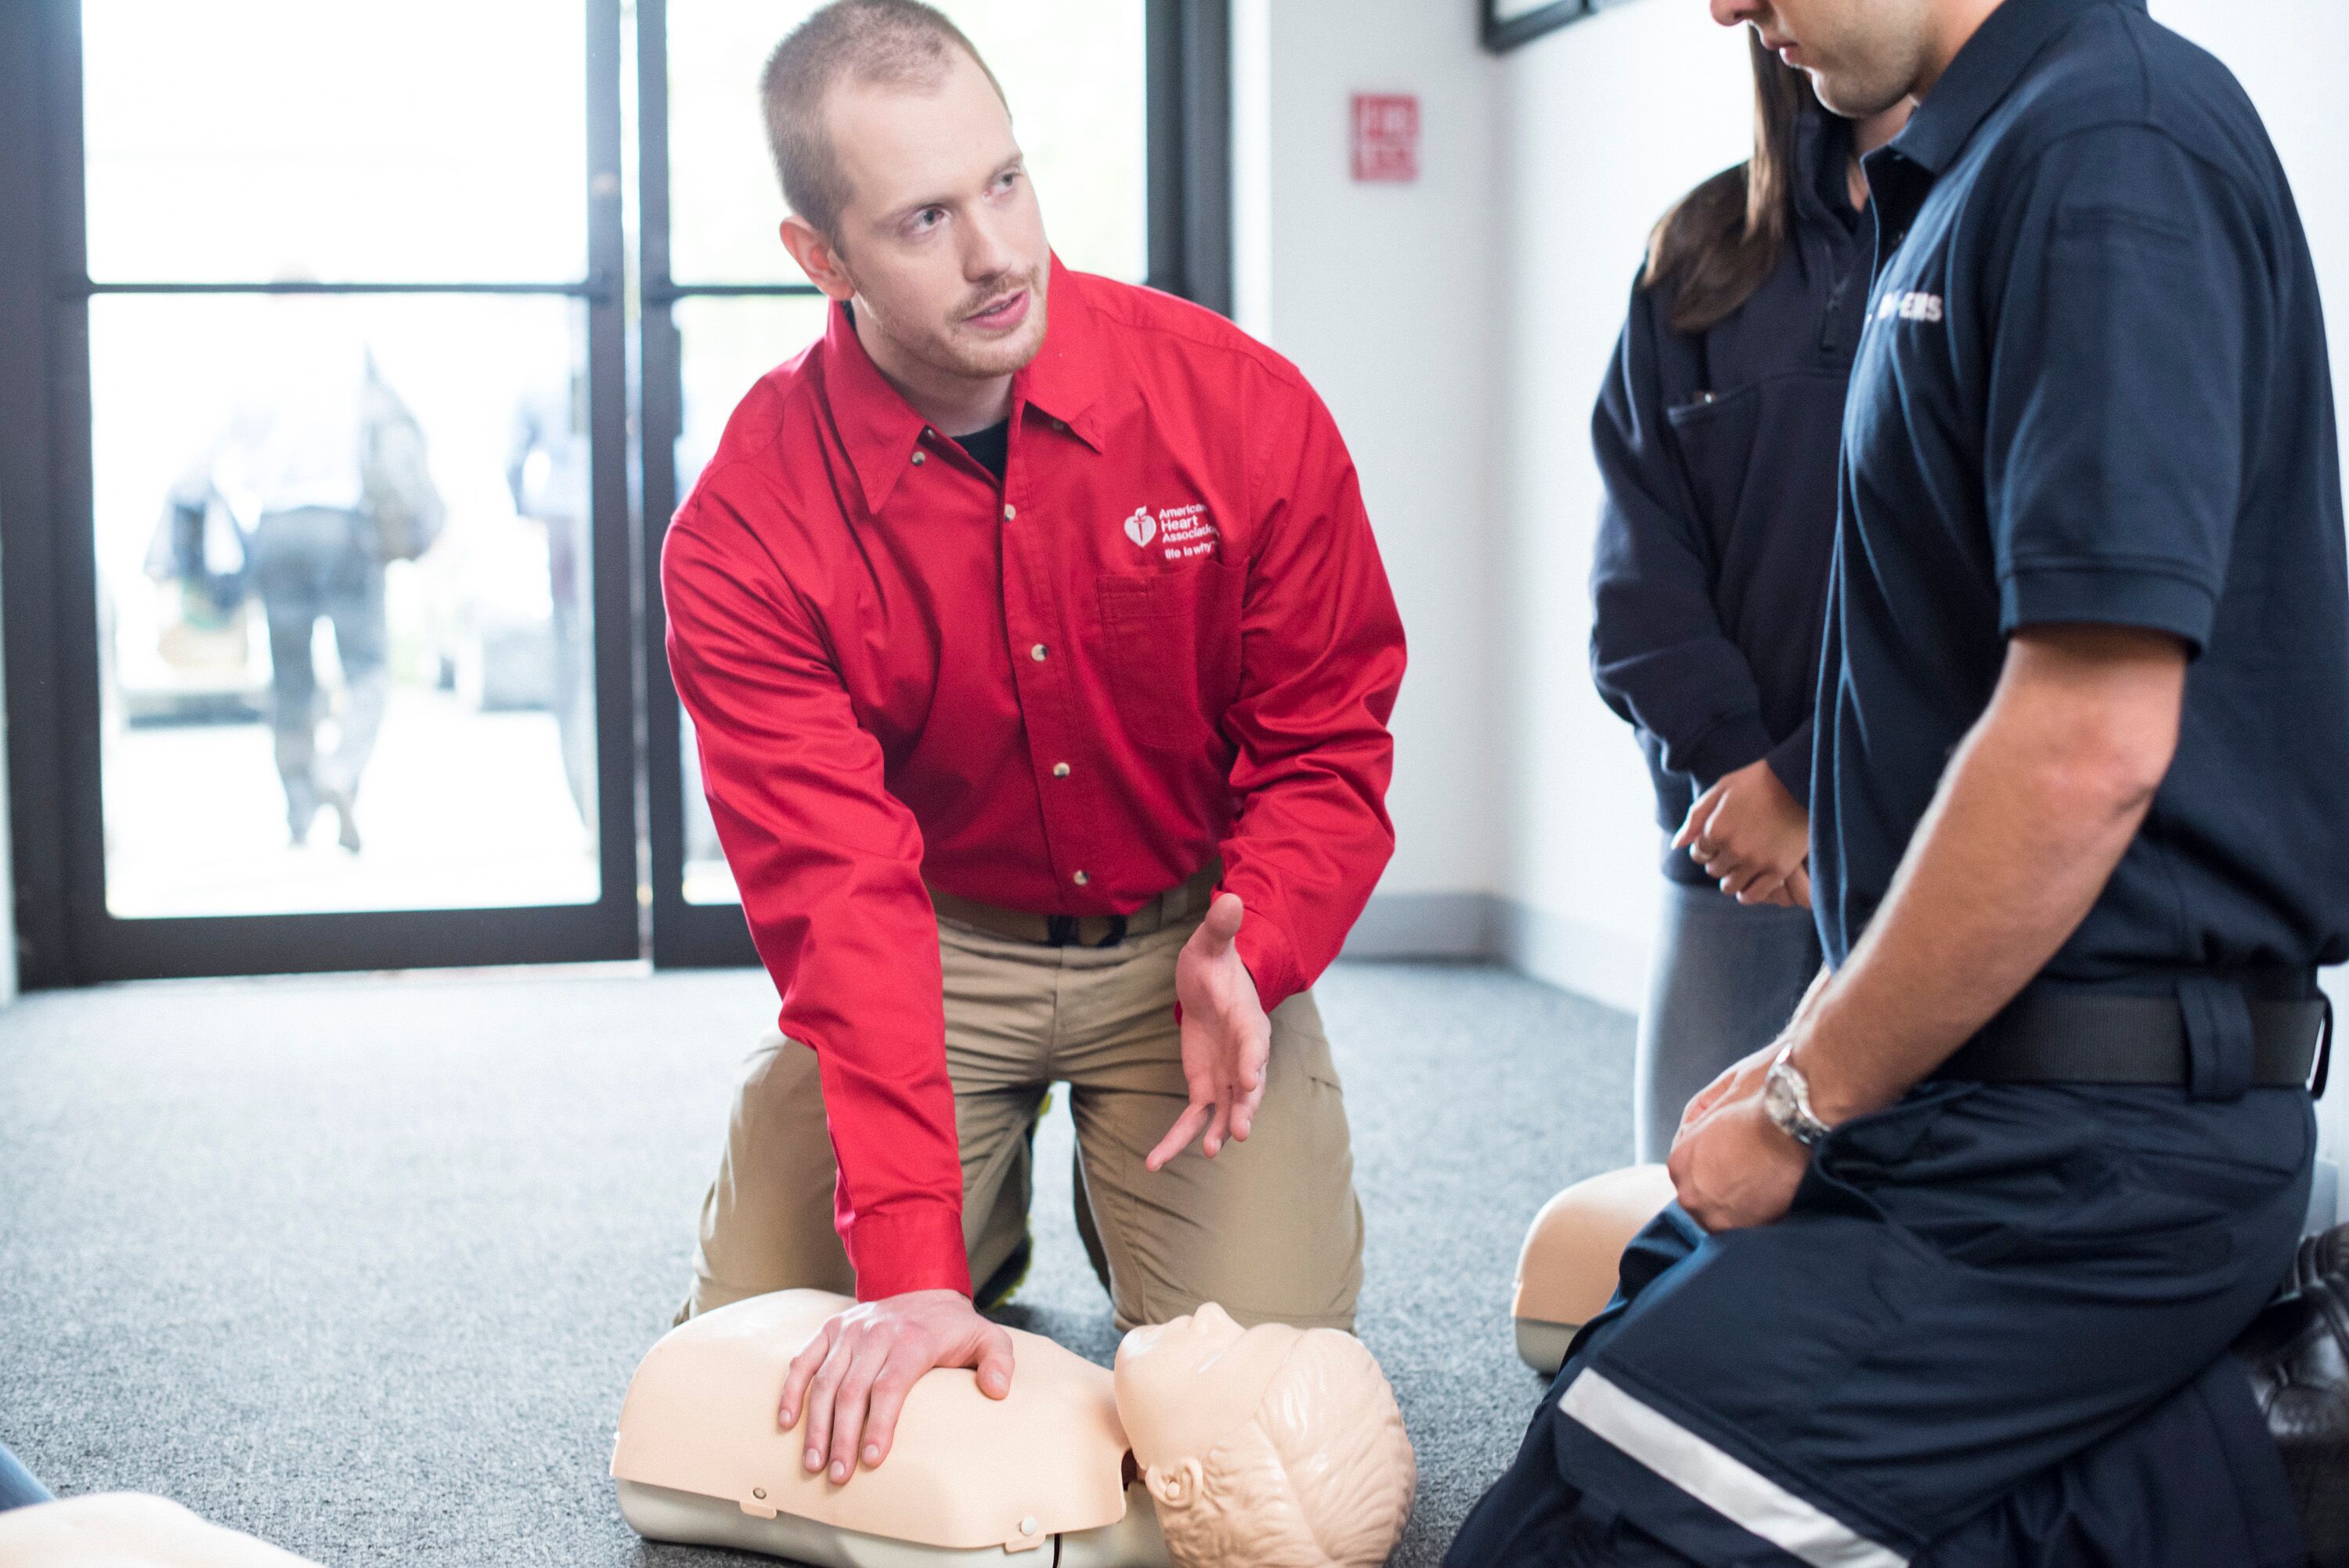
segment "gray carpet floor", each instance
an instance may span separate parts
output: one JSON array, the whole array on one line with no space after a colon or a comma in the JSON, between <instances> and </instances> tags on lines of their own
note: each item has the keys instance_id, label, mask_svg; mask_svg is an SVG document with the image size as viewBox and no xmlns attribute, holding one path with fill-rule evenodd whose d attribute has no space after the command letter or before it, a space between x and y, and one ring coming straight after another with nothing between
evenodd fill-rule
<instances>
[{"instance_id":1,"label":"gray carpet floor","mask_svg":"<svg viewBox=\"0 0 2349 1568\"><path fill-rule=\"evenodd\" d=\"M762 975L536 972L140 985L31 996L0 1015L0 1439L59 1492L150 1490L328 1564L684 1568L757 1560L640 1542L618 1517L605 1470L616 1408L636 1360L666 1326L685 1282L694 1214L719 1147L732 1077L773 1001ZM1422 1463L1416 1514L1394 1563L1433 1565L1468 1507L1513 1451L1541 1386L1512 1356L1506 1312L1515 1249L1534 1210L1560 1185L1629 1159L1630 1019L1595 1005L1489 968L1345 965L1319 989L1352 1115L1369 1248L1360 1330L1396 1386ZM1060 1105L1040 1134L1037 1263L1005 1317L1106 1364L1115 1339L1069 1214L1069 1119Z\"/></svg>"}]
</instances>

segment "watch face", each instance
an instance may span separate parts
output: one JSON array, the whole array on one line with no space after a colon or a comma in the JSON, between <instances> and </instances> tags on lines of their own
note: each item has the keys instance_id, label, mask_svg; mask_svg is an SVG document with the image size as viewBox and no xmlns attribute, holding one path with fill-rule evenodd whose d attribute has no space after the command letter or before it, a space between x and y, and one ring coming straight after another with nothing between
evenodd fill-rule
<instances>
[{"instance_id":1,"label":"watch face","mask_svg":"<svg viewBox=\"0 0 2349 1568\"><path fill-rule=\"evenodd\" d=\"M1823 1133L1813 1119L1805 1114L1798 1076L1791 1068L1784 1064L1774 1067L1765 1078L1762 1096L1764 1111L1780 1129L1807 1147L1816 1143Z\"/></svg>"}]
</instances>

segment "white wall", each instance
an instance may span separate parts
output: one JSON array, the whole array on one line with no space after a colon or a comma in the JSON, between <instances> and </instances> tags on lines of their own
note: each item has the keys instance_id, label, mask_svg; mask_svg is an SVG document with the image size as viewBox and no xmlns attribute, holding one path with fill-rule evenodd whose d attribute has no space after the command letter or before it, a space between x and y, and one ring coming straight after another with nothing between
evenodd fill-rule
<instances>
[{"instance_id":1,"label":"white wall","mask_svg":"<svg viewBox=\"0 0 2349 1568\"><path fill-rule=\"evenodd\" d=\"M1349 950L1355 954L1504 953L1538 975L1627 1006L1637 1005L1657 878L1651 795L1630 733L1599 705L1587 678L1587 569L1599 492L1588 446L1588 413L1650 225L1679 192L1743 155L1750 125L1744 47L1691 0L1651 0L1571 27L1500 59L1479 47L1472 0L1235 0L1235 261L1239 322L1299 364L1328 400L1350 445L1412 641L1412 665L1395 717L1397 855ZM1422 179L1410 185L1357 185L1349 168L1349 97L1387 90L1422 98Z\"/></svg>"},{"instance_id":2,"label":"white wall","mask_svg":"<svg viewBox=\"0 0 2349 1568\"><path fill-rule=\"evenodd\" d=\"M1329 404L1357 460L1367 505L1412 642L1412 663L1393 721L1399 761L1389 799L1399 830L1396 854L1352 951L1479 954L1499 856L1491 677L1493 377L1498 297L1492 273L1496 63L1477 46L1473 0L1237 0L1234 6L1236 243L1240 324L1298 363ZM1355 92L1410 92L1422 98L1422 175L1414 184L1359 184L1350 179L1350 98Z\"/></svg>"},{"instance_id":3,"label":"white wall","mask_svg":"<svg viewBox=\"0 0 2349 1568\"><path fill-rule=\"evenodd\" d=\"M2349 402L2349 181L2344 180L2339 160L2349 141L2349 102L2340 92L2340 78L2349 68L2349 6L2339 0L2151 0L2154 18L2209 49L2232 69L2260 110L2293 187L2327 304L2338 401Z\"/></svg>"},{"instance_id":4,"label":"white wall","mask_svg":"<svg viewBox=\"0 0 2349 1568\"><path fill-rule=\"evenodd\" d=\"M1506 955L1536 975L1627 1008L1638 1007L1661 880L1652 792L1630 732L1599 702L1588 674L1588 570L1602 491L1588 442L1589 418L1652 224L1682 192L1751 150L1751 78L1744 36L1717 27L1695 0L1647 0L1562 29L1505 57L1501 73L1500 287L1508 323L1497 364L1500 517L1497 656L1504 794L1500 893Z\"/></svg>"},{"instance_id":5,"label":"white wall","mask_svg":"<svg viewBox=\"0 0 2349 1568\"><path fill-rule=\"evenodd\" d=\"M2327 305L2338 403L2349 407L2349 183L2340 175L2340 155L2349 144L2349 105L2339 90L2340 77L2349 67L2349 6L2339 0L2152 0L2155 17L2207 47L2231 67L2259 108L2295 191ZM2349 1064L2336 1060L2335 1085L2319 1109L2328 1148L2336 1161L2349 1156ZM2343 1016L2349 1019L2349 977L2336 970L2326 978Z\"/></svg>"}]
</instances>

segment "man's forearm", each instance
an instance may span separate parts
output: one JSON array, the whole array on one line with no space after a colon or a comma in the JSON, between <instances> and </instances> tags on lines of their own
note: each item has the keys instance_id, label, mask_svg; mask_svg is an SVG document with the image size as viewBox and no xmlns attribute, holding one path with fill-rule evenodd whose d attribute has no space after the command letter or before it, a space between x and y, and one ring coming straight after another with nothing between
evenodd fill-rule
<instances>
[{"instance_id":1,"label":"man's forearm","mask_svg":"<svg viewBox=\"0 0 2349 1568\"><path fill-rule=\"evenodd\" d=\"M1881 907L1846 963L1789 1028L1818 1114L1831 1123L1888 1106L1961 1047L2040 972L2089 911L2142 822L2174 745L2184 656L2172 646L2106 676L2121 683L2117 693L2105 693L2088 678L2097 672L2074 661L2019 680L2013 660L1991 707L1960 748Z\"/></svg>"}]
</instances>

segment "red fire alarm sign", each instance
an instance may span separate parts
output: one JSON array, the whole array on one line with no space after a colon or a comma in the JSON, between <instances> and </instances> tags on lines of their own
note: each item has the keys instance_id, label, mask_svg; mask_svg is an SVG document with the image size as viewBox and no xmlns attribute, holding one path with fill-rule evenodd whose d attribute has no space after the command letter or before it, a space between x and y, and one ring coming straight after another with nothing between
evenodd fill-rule
<instances>
[{"instance_id":1,"label":"red fire alarm sign","mask_svg":"<svg viewBox=\"0 0 2349 1568\"><path fill-rule=\"evenodd\" d=\"M1419 101L1415 95L1356 95L1352 98L1352 169L1355 181L1408 182L1417 180L1420 126Z\"/></svg>"}]
</instances>

